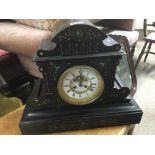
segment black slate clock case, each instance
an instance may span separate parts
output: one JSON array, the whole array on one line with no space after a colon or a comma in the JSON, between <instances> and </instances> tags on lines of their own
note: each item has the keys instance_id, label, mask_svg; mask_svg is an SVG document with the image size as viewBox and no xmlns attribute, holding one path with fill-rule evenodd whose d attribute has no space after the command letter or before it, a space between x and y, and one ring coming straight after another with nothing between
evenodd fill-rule
<instances>
[{"instance_id":1,"label":"black slate clock case","mask_svg":"<svg viewBox=\"0 0 155 155\"><path fill-rule=\"evenodd\" d=\"M51 40L44 40L41 44L36 54L34 59L43 75L43 80L41 79L36 80L32 93L28 100L20 123L20 127L23 134L44 134L63 131L84 129L116 125L127 124L135 124L140 122L142 114L141 110L133 99L129 95L130 90L122 85L115 77L116 68L119 63L119 61L124 53L121 49L121 46L114 40L110 37L106 35L99 29L90 23L81 22L71 23L64 25L59 29ZM58 79L66 69L78 65L85 65L93 67L100 73L104 80L104 90L101 96L91 104L79 106L69 104L64 101L61 98L58 93L57 88Z\"/></svg>"}]
</instances>

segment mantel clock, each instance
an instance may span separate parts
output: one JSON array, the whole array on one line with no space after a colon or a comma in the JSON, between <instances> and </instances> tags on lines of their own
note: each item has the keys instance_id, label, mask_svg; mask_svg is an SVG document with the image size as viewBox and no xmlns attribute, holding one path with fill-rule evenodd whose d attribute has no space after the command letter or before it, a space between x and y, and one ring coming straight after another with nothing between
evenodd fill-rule
<instances>
[{"instance_id":1,"label":"mantel clock","mask_svg":"<svg viewBox=\"0 0 155 155\"><path fill-rule=\"evenodd\" d=\"M35 84L31 95L29 99L20 125L21 129L24 134L30 134L28 133L36 134L74 130L92 128L113 125L117 125L138 122L141 117L141 111L134 101L129 96L130 90L119 83L115 77L116 69L119 63L119 61L125 53L121 48L120 44L104 33L97 27L90 23L82 22L69 23L59 28L53 36L51 40L43 40L35 56L34 60L38 66L40 71L43 75L43 79L38 79Z\"/></svg>"}]
</instances>

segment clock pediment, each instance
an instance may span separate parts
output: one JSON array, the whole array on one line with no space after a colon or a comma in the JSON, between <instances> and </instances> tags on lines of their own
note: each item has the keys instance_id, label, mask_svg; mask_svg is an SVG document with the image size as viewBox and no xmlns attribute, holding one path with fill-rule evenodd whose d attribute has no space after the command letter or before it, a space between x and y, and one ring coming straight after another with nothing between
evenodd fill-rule
<instances>
[{"instance_id":1,"label":"clock pediment","mask_svg":"<svg viewBox=\"0 0 155 155\"><path fill-rule=\"evenodd\" d=\"M121 48L120 44L115 41L115 40L108 36L101 30L97 27L92 24L88 24L74 23L76 24L71 24L63 27L62 29L61 27L61 31L55 32L55 34L51 40L44 40L40 46L38 50L37 54L35 58L36 61L43 57L45 58L49 57L62 56L69 56L88 55L99 53L97 54L109 53L109 55L114 52L119 53Z\"/></svg>"}]
</instances>

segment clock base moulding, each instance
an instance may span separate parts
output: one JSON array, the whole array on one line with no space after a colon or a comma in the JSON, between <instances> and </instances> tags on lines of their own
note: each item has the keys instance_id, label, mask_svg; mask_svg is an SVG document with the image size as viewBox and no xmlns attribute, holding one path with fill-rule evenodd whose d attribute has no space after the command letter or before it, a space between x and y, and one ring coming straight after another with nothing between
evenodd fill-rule
<instances>
[{"instance_id":1,"label":"clock base moulding","mask_svg":"<svg viewBox=\"0 0 155 155\"><path fill-rule=\"evenodd\" d=\"M68 108L61 110L63 109L53 110L48 104L40 103L35 105L35 109L32 105L32 99L36 98L37 100L38 94L38 90L42 91L43 87L41 80L38 80L36 83L25 109L20 124L20 128L22 132L22 134L46 134L66 131L77 130L97 128L120 125L136 124L140 122L142 116L142 112L138 105L137 104L133 99L129 97L119 102L105 104L101 104L97 106L90 105L88 106L75 106Z\"/></svg>"}]
</instances>

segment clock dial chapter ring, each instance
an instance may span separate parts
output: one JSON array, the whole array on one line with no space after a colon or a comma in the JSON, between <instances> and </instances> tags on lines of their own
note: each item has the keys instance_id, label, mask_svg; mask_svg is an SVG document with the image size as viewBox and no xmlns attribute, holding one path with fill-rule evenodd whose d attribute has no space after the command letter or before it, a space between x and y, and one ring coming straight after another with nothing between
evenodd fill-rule
<instances>
[{"instance_id":1,"label":"clock dial chapter ring","mask_svg":"<svg viewBox=\"0 0 155 155\"><path fill-rule=\"evenodd\" d=\"M75 105L83 105L91 103L100 97L104 89L104 81L102 77L98 71L94 68L89 66L81 65L77 66L75 66L70 68L63 72L58 81L57 87L58 91L58 93L63 100L67 103Z\"/></svg>"}]
</instances>

